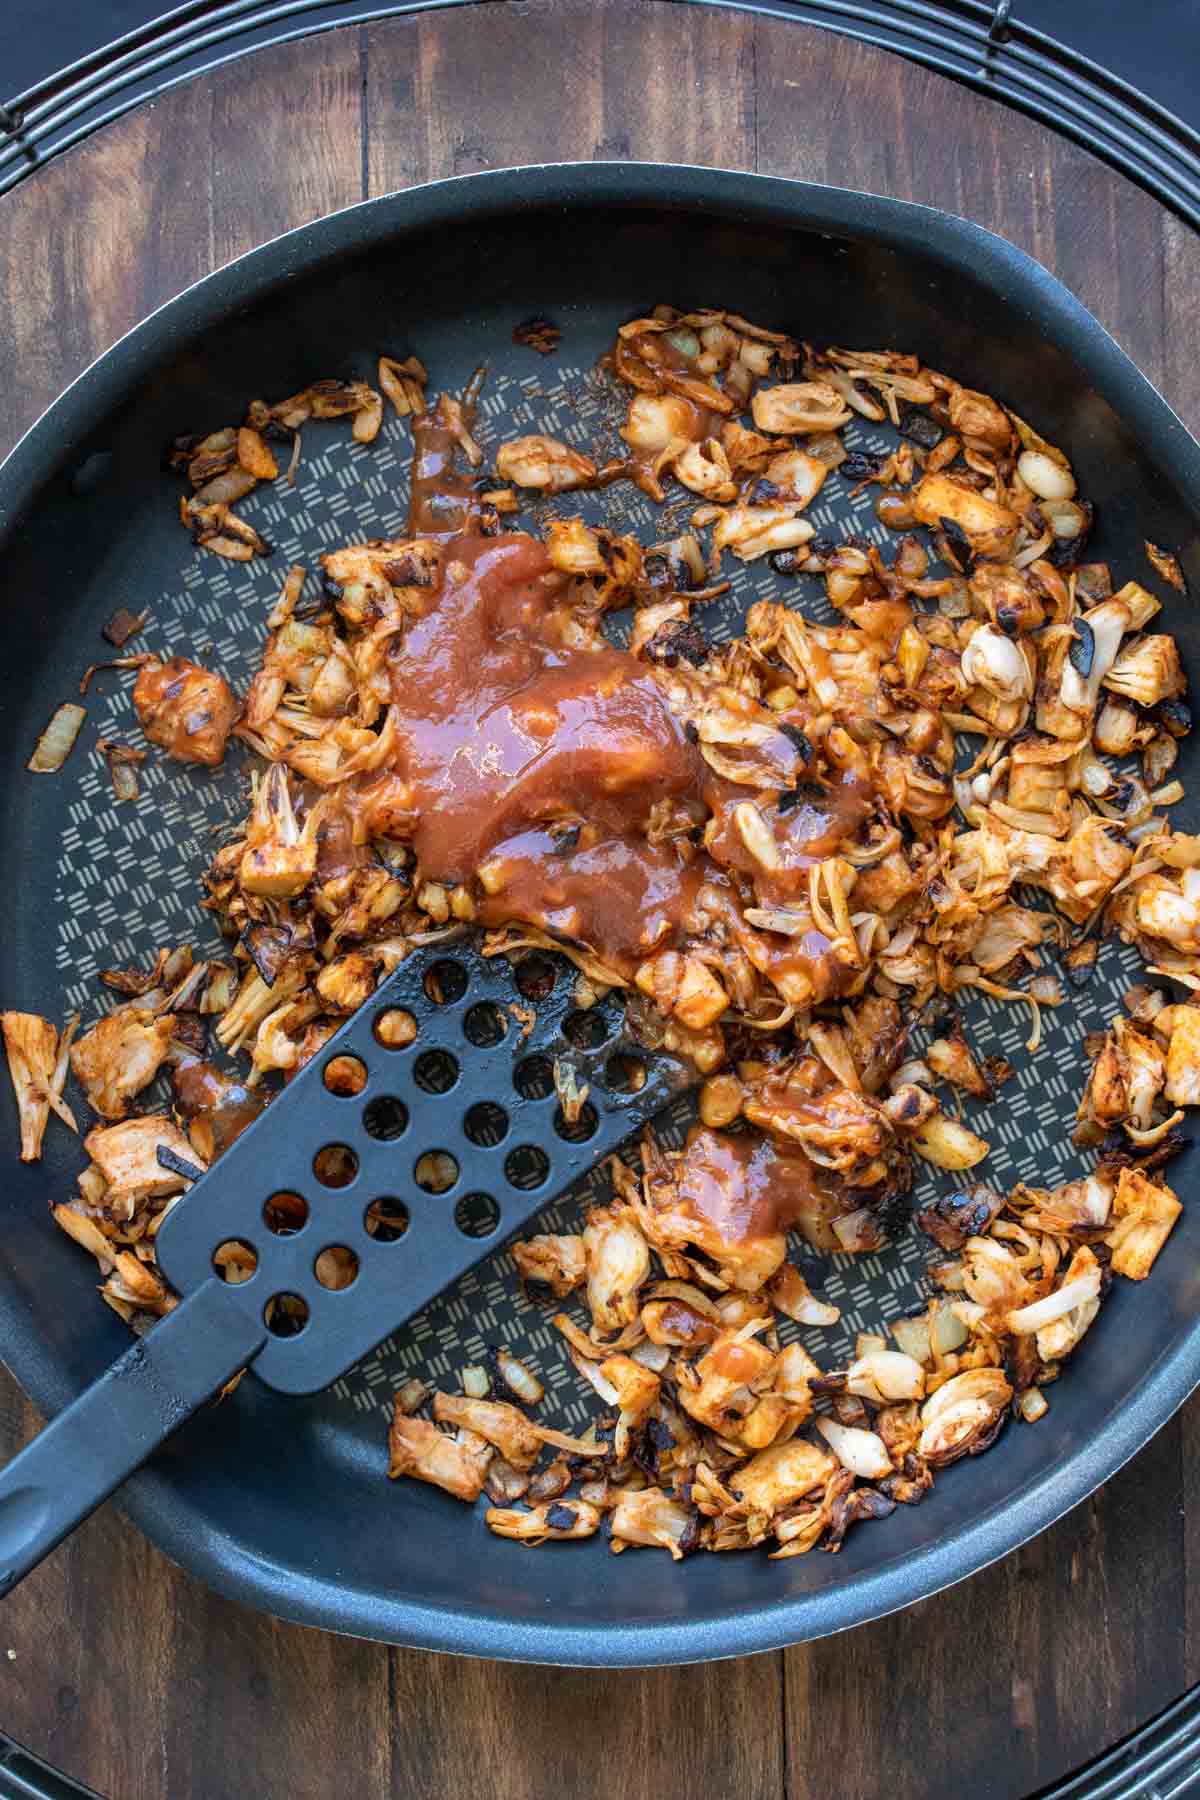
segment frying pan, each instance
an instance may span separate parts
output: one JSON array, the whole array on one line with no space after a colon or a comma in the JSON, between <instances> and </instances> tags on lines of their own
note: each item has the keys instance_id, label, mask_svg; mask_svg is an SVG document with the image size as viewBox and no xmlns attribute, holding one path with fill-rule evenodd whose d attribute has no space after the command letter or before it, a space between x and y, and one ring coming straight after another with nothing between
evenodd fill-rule
<instances>
[{"instance_id":1,"label":"frying pan","mask_svg":"<svg viewBox=\"0 0 1200 1800\"><path fill-rule=\"evenodd\" d=\"M0 679L0 856L5 875L0 991L5 1004L52 1015L97 1007L97 971L203 935L196 876L212 852L212 829L244 808L244 778L147 762L139 802L117 809L92 746L98 734L132 739L128 697L116 675L98 677L84 734L63 773L33 778L23 768L38 732L102 648L98 629L118 606L152 611L145 642L245 670L285 566L350 538L398 530L405 513L406 432L395 420L375 447L354 447L336 428L308 433L296 488L254 497L254 523L279 546L275 562L230 566L191 548L158 456L169 436L236 421L250 395L278 398L321 376L372 373L378 352L421 354L439 387L460 385L482 359L492 368L480 420L484 441L541 428L585 442L613 424L588 371L620 321L660 301L728 306L761 323L815 340L904 349L1002 398L1068 451L1099 519L1093 553L1142 578L1144 537L1175 550L1200 593L1200 446L1080 303L1026 256L964 221L900 202L766 178L688 168L593 164L521 169L461 178L364 204L287 235L214 274L154 314L90 368L28 433L0 472L0 526L8 620ZM492 1539L479 1517L434 1489L385 1481L386 1406L399 1379L417 1370L446 1386L493 1341L530 1355L551 1384L546 1411L569 1426L588 1416L543 1313L520 1298L502 1251L324 1396L289 1402L245 1379L232 1399L192 1421L122 1493L126 1513L167 1554L226 1594L289 1619L391 1642L500 1657L584 1665L664 1664L753 1652L835 1631L897 1609L968 1575L1048 1526L1138 1450L1200 1380L1200 1217L1188 1206L1145 1287L1121 1282L1034 1427L1010 1425L993 1452L947 1471L923 1504L851 1533L842 1551L772 1563L757 1553L699 1557L679 1565L649 1550L611 1557L601 1539L531 1551ZM44 1412L56 1413L125 1348L125 1327L94 1298L95 1267L47 1218L47 1204L73 1189L79 1147L52 1120L42 1163L11 1167L1 1204L0 1345L11 1369ZM1019 1056L1026 1021L986 1004L979 1027L1020 1069L987 1119L993 1179L1061 1180L1077 1166L1068 1142L1086 1031L1110 1017L1138 964L1109 944L1093 983L1050 1021L1046 1047L1030 1064ZM832 1367L856 1332L920 1306L925 1252L914 1236L875 1258L832 1260L823 1279L842 1326L805 1340ZM564 331L557 354L544 362L511 340L514 325L548 313ZM755 564L713 626L719 637L750 599L779 589L772 572ZM1184 601L1165 609L1187 665L1198 659L1200 625ZM1175 1162L1171 1181L1188 1200L1200 1149ZM1178 773L1195 788L1200 750L1185 744ZM629 501L627 517L649 542L655 517ZM576 1201L555 1208L549 1228L570 1228Z\"/></svg>"}]
</instances>

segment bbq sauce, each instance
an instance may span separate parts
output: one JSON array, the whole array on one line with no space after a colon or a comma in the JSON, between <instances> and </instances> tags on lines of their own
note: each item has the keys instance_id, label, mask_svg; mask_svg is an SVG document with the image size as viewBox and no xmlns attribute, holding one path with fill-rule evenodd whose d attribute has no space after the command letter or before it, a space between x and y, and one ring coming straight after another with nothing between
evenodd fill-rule
<instances>
[{"instance_id":1,"label":"bbq sauce","mask_svg":"<svg viewBox=\"0 0 1200 1800\"><path fill-rule=\"evenodd\" d=\"M359 804L379 803L412 819L411 838L424 878L452 885L482 877L482 923L523 919L589 943L629 968L681 927L700 878L672 849L648 844L643 827L656 801L698 803L702 759L669 709L650 669L627 652L598 642L579 645L579 628L567 605L567 577L552 567L544 547L522 533L488 537L463 535L448 544L439 586L429 592L426 613L414 619L388 661L398 749L387 777L363 786Z\"/></svg>"},{"instance_id":2,"label":"bbq sauce","mask_svg":"<svg viewBox=\"0 0 1200 1800\"><path fill-rule=\"evenodd\" d=\"M458 466L458 436L441 406L432 413L421 414L413 422L414 449L411 468L409 531L412 536L431 537L456 534L468 528L479 510L474 479Z\"/></svg>"},{"instance_id":3,"label":"bbq sauce","mask_svg":"<svg viewBox=\"0 0 1200 1800\"><path fill-rule=\"evenodd\" d=\"M824 1236L830 1219L845 1211L845 1201L823 1191L815 1165L801 1151L788 1152L758 1133L734 1135L699 1127L690 1132L678 1183L680 1204L691 1217L710 1228L716 1242L728 1246L739 1246L778 1237L797 1227L813 1242L813 1234Z\"/></svg>"},{"instance_id":4,"label":"bbq sauce","mask_svg":"<svg viewBox=\"0 0 1200 1800\"><path fill-rule=\"evenodd\" d=\"M269 1097L263 1090L248 1088L239 1080L205 1060L185 1058L178 1063L172 1073L178 1111L189 1124L189 1132L198 1151L210 1161L224 1152L261 1113Z\"/></svg>"}]
</instances>

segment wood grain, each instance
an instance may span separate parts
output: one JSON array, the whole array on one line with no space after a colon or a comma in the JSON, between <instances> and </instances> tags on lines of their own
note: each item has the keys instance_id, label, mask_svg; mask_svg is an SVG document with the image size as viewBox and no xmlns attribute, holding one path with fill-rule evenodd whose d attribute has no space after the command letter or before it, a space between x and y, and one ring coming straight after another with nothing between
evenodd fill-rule
<instances>
[{"instance_id":1,"label":"wood grain","mask_svg":"<svg viewBox=\"0 0 1200 1800\"><path fill-rule=\"evenodd\" d=\"M353 29L323 35L316 55L314 42L299 40L232 63L211 84L211 121L208 138L212 266L217 266L303 223L358 202L363 196L362 36Z\"/></svg>"},{"instance_id":2,"label":"wood grain","mask_svg":"<svg viewBox=\"0 0 1200 1800\"><path fill-rule=\"evenodd\" d=\"M435 12L371 26L367 35L368 180L372 195L424 180L516 164L560 160L670 160L742 168L754 167L754 20L747 14L669 5L592 5L586 0L511 0L501 7L475 6L458 15L452 32ZM518 72L532 54L539 78L522 82Z\"/></svg>"},{"instance_id":3,"label":"wood grain","mask_svg":"<svg viewBox=\"0 0 1200 1800\"><path fill-rule=\"evenodd\" d=\"M859 1796L1018 1795L1053 1780L1170 1701L1200 1674L1200 1403L1193 1403L1106 1489L1033 1544L954 1591L838 1640L709 1668L602 1675L427 1657L284 1626L220 1600L169 1564L107 1508L5 1603L0 1655L0 1723L33 1749L116 1800L283 1800L471 1793L520 1800L602 1793L609 1800L693 1800L697 1793L751 1800L859 1800ZM546 159L661 159L747 168L895 194L963 213L1028 249L1072 286L1196 430L1200 425L1200 376L1191 336L1200 289L1199 241L1144 194L1050 131L900 60L821 32L723 9L637 0L510 0L349 28L253 55L171 92L47 167L0 205L8 252L0 276L8 328L0 347L0 446L7 447L77 371L149 310L212 267L283 231L366 196L449 174ZM14 1385L0 1378L0 1453L9 1454L37 1425Z\"/></svg>"},{"instance_id":4,"label":"wood grain","mask_svg":"<svg viewBox=\"0 0 1200 1800\"><path fill-rule=\"evenodd\" d=\"M395 1758L404 1775L393 1791L406 1800L444 1800L450 1770L455 1772L451 1791L504 1800L547 1800L548 1796L604 1795L604 1800L687 1799L714 1792L744 1800L776 1800L784 1791L779 1657L767 1656L685 1669L596 1673L487 1663L474 1659L434 1659L419 1652L394 1652L396 1707Z\"/></svg>"}]
</instances>

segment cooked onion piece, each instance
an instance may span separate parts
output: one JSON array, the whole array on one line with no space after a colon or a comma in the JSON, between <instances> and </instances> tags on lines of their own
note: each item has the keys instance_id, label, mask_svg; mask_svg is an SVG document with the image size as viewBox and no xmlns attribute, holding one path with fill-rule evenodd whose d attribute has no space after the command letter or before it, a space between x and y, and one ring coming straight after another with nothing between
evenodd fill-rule
<instances>
[{"instance_id":1,"label":"cooked onion piece","mask_svg":"<svg viewBox=\"0 0 1200 1800\"><path fill-rule=\"evenodd\" d=\"M0 1015L8 1068L18 1109L22 1162L39 1160L54 1090L59 1034L49 1021L36 1014L6 1011Z\"/></svg>"},{"instance_id":2,"label":"cooked onion piece","mask_svg":"<svg viewBox=\"0 0 1200 1800\"><path fill-rule=\"evenodd\" d=\"M86 716L86 709L74 703L64 703L58 707L40 736L27 766L31 773L53 773L62 768L72 750Z\"/></svg>"}]
</instances>

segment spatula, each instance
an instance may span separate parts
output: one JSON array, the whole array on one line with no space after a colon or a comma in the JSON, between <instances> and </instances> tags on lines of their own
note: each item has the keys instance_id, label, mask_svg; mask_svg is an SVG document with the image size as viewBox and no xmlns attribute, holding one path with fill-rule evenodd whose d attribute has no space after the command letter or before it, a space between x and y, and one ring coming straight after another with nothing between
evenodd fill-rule
<instances>
[{"instance_id":1,"label":"spatula","mask_svg":"<svg viewBox=\"0 0 1200 1800\"><path fill-rule=\"evenodd\" d=\"M539 954L514 967L463 940L414 952L172 1209L155 1239L159 1266L182 1301L0 1472L0 1594L7 1593L241 1368L283 1394L307 1395L331 1384L441 1291L569 1187L690 1084L695 1076L675 1059L638 1050L626 1036L618 999L581 1012L573 1006L574 972L562 958Z\"/></svg>"}]
</instances>

